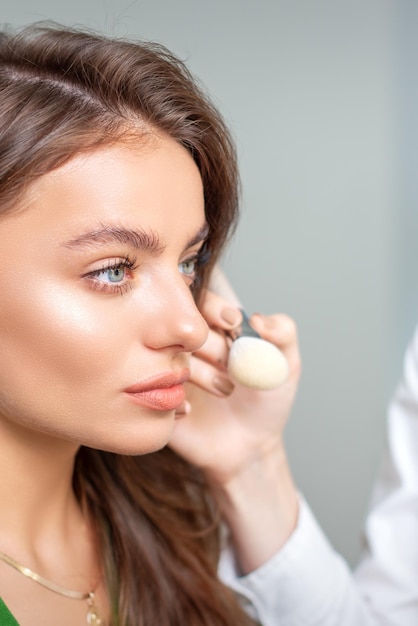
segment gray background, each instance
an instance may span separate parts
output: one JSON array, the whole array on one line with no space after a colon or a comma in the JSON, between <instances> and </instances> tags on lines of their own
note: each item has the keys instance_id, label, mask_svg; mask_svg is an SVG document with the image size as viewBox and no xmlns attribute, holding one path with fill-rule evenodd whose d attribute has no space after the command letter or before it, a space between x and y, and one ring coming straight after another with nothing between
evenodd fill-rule
<instances>
[{"instance_id":1,"label":"gray background","mask_svg":"<svg viewBox=\"0 0 418 626\"><path fill-rule=\"evenodd\" d=\"M418 103L415 66L418 15L415 0L253 0L73 0L65 3L52 0L2 0L1 21L17 26L49 18L68 25L87 25L105 33L159 40L183 58L208 89L231 126L238 145L243 183L242 223L224 264L248 311L286 311L298 321L304 366L303 378L294 414L287 430L287 442L296 479L337 549L353 564L358 557L362 521L384 439L385 408L400 373L402 353L417 316L418 292L415 288L416 177L418 136L414 121Z\"/></svg>"}]
</instances>

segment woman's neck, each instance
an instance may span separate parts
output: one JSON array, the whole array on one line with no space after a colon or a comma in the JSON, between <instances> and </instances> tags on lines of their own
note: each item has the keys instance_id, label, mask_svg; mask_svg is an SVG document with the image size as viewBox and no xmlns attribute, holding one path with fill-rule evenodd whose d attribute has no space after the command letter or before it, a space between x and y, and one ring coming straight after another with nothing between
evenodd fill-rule
<instances>
[{"instance_id":1,"label":"woman's neck","mask_svg":"<svg viewBox=\"0 0 418 626\"><path fill-rule=\"evenodd\" d=\"M49 581L65 589L85 592L96 591L96 603L104 616L108 611L105 582L102 575L100 550L97 545L94 528L87 513L77 500L72 487L74 461L77 449L73 444L11 425L0 419L0 441L2 448L0 463L0 550L25 567L29 568ZM33 623L30 611L36 609L43 615L42 623L51 618L50 623L56 623L56 616L62 610L79 611L81 618L87 613L86 601L75 602L46 589L33 580L28 579L5 562L0 560L0 580L3 598L22 624ZM22 594L32 599L27 612L21 605ZM69 624L76 623L76 616L63 621ZM48 607L46 612L42 608L46 602Z\"/></svg>"},{"instance_id":2,"label":"woman's neck","mask_svg":"<svg viewBox=\"0 0 418 626\"><path fill-rule=\"evenodd\" d=\"M37 549L41 550L43 545L51 545L51 538L59 542L64 541L71 529L85 524L84 517L75 497L72 487L72 479L76 447L69 442L58 440L0 420L0 437L2 452L0 463L0 500L2 504L0 518L0 550L19 548L19 552Z\"/></svg>"}]
</instances>

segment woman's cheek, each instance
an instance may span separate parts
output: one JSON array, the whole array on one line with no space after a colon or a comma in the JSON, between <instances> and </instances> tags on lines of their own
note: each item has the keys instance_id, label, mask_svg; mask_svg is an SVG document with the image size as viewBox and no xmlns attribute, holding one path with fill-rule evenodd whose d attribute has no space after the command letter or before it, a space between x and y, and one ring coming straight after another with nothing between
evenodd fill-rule
<instances>
[{"instance_id":1,"label":"woman's cheek","mask_svg":"<svg viewBox=\"0 0 418 626\"><path fill-rule=\"evenodd\" d=\"M0 333L3 355L5 355L5 346L9 345L9 358L13 358L27 371L43 371L44 375L53 379L57 376L67 376L71 381L80 383L92 374L92 369L110 365L109 359L114 363L117 358L117 346L123 346L122 336L124 325L121 320L116 319L115 306L105 297L84 292L81 288L69 289L64 286L43 283L42 288L29 290L29 293L16 293L14 297L8 300L0 315Z\"/></svg>"}]
</instances>

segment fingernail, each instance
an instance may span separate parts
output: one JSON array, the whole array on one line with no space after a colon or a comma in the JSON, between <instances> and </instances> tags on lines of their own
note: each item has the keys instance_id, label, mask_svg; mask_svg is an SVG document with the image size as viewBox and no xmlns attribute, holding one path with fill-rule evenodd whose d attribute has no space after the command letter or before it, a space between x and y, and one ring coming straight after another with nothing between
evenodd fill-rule
<instances>
[{"instance_id":1,"label":"fingernail","mask_svg":"<svg viewBox=\"0 0 418 626\"><path fill-rule=\"evenodd\" d=\"M224 307L221 312L221 316L222 320L232 327L234 327L240 324L242 318L241 314L239 310L231 307Z\"/></svg>"},{"instance_id":2,"label":"fingernail","mask_svg":"<svg viewBox=\"0 0 418 626\"><path fill-rule=\"evenodd\" d=\"M190 413L191 409L191 405L187 400L183 402L181 406L176 409L175 414L178 415L185 415Z\"/></svg>"},{"instance_id":3,"label":"fingernail","mask_svg":"<svg viewBox=\"0 0 418 626\"><path fill-rule=\"evenodd\" d=\"M216 376L213 380L213 386L216 390L224 395L230 395L232 392L234 388L234 384L228 379L224 377L218 376Z\"/></svg>"}]
</instances>

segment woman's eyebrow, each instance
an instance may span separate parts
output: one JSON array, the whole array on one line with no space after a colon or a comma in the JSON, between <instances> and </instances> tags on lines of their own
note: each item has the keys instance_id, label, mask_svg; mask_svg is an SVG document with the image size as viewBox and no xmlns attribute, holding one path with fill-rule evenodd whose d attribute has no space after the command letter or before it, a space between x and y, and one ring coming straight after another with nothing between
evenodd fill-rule
<instances>
[{"instance_id":1,"label":"woman's eyebrow","mask_svg":"<svg viewBox=\"0 0 418 626\"><path fill-rule=\"evenodd\" d=\"M130 229L106 225L100 226L100 228L83 233L74 238L62 243L61 246L71 249L83 248L106 244L117 243L131 246L133 248L147 251L155 255L159 255L165 250L166 246L160 239L158 235L151 231L145 231L138 229ZM184 249L186 250L206 239L209 231L209 226L205 223L199 230L187 243Z\"/></svg>"},{"instance_id":2,"label":"woman's eyebrow","mask_svg":"<svg viewBox=\"0 0 418 626\"><path fill-rule=\"evenodd\" d=\"M195 235L191 237L191 238L187 243L184 249L185 250L187 250L192 247L203 241L208 237L209 231L209 226L206 221L203 226L199 229Z\"/></svg>"},{"instance_id":3,"label":"woman's eyebrow","mask_svg":"<svg viewBox=\"0 0 418 626\"><path fill-rule=\"evenodd\" d=\"M162 253L165 248L157 235L151 231L148 232L136 229L130 229L106 225L100 226L100 228L86 232L61 244L64 247L72 249L90 247L105 244L117 243L127 245L137 249L146 250L157 255Z\"/></svg>"}]
</instances>

